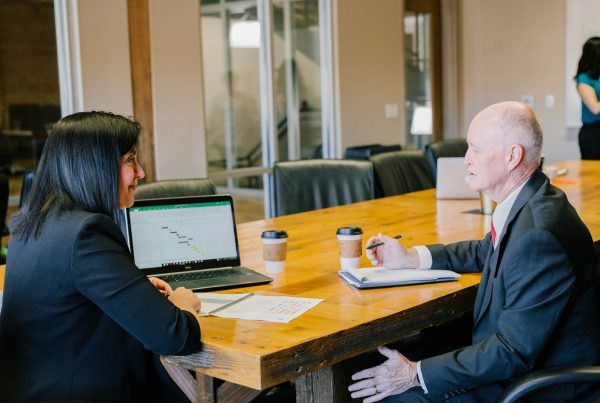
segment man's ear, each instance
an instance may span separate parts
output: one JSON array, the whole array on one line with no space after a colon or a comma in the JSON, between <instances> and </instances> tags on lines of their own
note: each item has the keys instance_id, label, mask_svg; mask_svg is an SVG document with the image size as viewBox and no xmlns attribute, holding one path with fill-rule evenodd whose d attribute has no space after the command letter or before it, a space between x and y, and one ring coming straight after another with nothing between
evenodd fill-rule
<instances>
[{"instance_id":1,"label":"man's ear","mask_svg":"<svg viewBox=\"0 0 600 403\"><path fill-rule=\"evenodd\" d=\"M513 170L523 161L524 155L524 151L525 153L524 147L518 144L513 144L508 147L506 158L506 162L509 170Z\"/></svg>"}]
</instances>

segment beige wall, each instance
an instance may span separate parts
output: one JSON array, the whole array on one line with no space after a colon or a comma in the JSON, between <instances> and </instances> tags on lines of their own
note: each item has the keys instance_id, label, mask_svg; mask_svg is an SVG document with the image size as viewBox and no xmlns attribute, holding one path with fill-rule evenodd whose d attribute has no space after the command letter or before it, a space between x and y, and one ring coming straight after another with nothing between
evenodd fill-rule
<instances>
[{"instance_id":1,"label":"beige wall","mask_svg":"<svg viewBox=\"0 0 600 403\"><path fill-rule=\"evenodd\" d=\"M341 135L343 150L348 146L380 142L384 144L404 143L404 91L403 36L403 0L339 0L337 4L338 12L338 43ZM399 118L385 119L385 104L398 104Z\"/></svg>"},{"instance_id":2,"label":"beige wall","mask_svg":"<svg viewBox=\"0 0 600 403\"><path fill-rule=\"evenodd\" d=\"M494 102L510 99L520 100L523 95L532 95L536 103L534 108L545 130L544 151L549 162L579 156L576 140L568 137L565 120L565 0L459 0L458 52L459 62L458 93L460 97L458 112L459 136L464 136L468 123L477 111ZM403 2L398 0L344 0L337 3L338 18L337 26L342 147L376 142L387 143L404 143L404 71L402 37ZM152 0L152 7L162 11L153 13L153 62L157 120L157 157L160 178L183 176L199 176L206 172L203 120L201 61L197 5L194 0L186 0L176 8L168 8L168 0ZM125 88L129 68L123 59L125 45L108 32L89 47L82 43L82 65L95 75L93 95L105 105L129 104L128 95L120 95L120 89ZM385 104L398 104L399 118L385 119ZM113 62L101 57L109 42L114 46L110 49L111 59L119 61L122 70L113 70ZM104 32L102 26L86 20L86 31ZM551 109L545 106L545 95L554 95L555 105ZM111 32L123 31L123 21L119 16L116 29L111 26ZM109 0L122 8L125 0ZM98 68L102 63L108 63L109 70Z\"/></svg>"},{"instance_id":3,"label":"beige wall","mask_svg":"<svg viewBox=\"0 0 600 403\"><path fill-rule=\"evenodd\" d=\"M156 173L159 180L169 179L203 177L207 174L206 161L203 102L200 15L199 2L195 0L178 0L176 8L170 0L150 0L150 19L154 120Z\"/></svg>"},{"instance_id":4,"label":"beige wall","mask_svg":"<svg viewBox=\"0 0 600 403\"><path fill-rule=\"evenodd\" d=\"M194 0L179 0L176 8L167 0L151 0L150 5L150 17L155 155L157 179L168 179L206 176L200 42L199 3ZM71 62L75 110L106 110L129 116L133 116L133 108L126 0L80 1L69 3Z\"/></svg>"},{"instance_id":5,"label":"beige wall","mask_svg":"<svg viewBox=\"0 0 600 403\"><path fill-rule=\"evenodd\" d=\"M74 85L75 111L90 110L105 110L128 116L133 116L133 105L128 35L127 7L126 0L83 1L79 0L75 3L69 2L69 10L77 21L76 25L72 27L71 38L72 58L80 58L71 65L77 67L73 73Z\"/></svg>"},{"instance_id":6,"label":"beige wall","mask_svg":"<svg viewBox=\"0 0 600 403\"><path fill-rule=\"evenodd\" d=\"M505 100L520 100L525 95L532 95L535 102L534 109L544 129L545 137L544 153L548 162L580 157L576 137L567 134L565 110L565 37L566 0L458 0L458 18L457 47L459 70L457 75L443 75L447 79L451 76L456 82L444 84L447 109L444 118L445 132L453 138L458 128L458 137L464 137L470 121L479 110L493 103ZM339 63L341 132L343 148L353 145L376 142L389 143L404 142L403 133L404 65L402 43L402 2L394 0L344 0L338 2ZM385 119L384 110L385 103L398 103L400 111L400 119ZM545 107L546 95L553 95L555 102L552 108ZM444 2L442 10L447 13L449 0ZM457 114L457 124L447 113ZM447 61L455 56L446 54L443 59ZM443 38L446 49L451 45Z\"/></svg>"},{"instance_id":7,"label":"beige wall","mask_svg":"<svg viewBox=\"0 0 600 403\"><path fill-rule=\"evenodd\" d=\"M469 122L476 113L487 105L504 100L521 100L522 95L533 95L535 102L534 109L544 129L544 153L548 162L580 158L576 139L569 139L567 134L565 112L565 0L462 0L461 20L462 24L462 100L464 107L462 119L463 135ZM553 95L556 103L552 109L545 106L545 95Z\"/></svg>"}]
</instances>

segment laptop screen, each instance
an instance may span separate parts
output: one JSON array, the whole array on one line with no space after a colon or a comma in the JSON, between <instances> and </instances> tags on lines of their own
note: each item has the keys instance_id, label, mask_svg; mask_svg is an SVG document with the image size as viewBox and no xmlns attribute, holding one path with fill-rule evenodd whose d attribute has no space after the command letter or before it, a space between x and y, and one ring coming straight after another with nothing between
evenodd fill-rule
<instances>
[{"instance_id":1,"label":"laptop screen","mask_svg":"<svg viewBox=\"0 0 600 403\"><path fill-rule=\"evenodd\" d=\"M471 189L466 179L468 172L467 168L464 164L464 157L440 157L437 160L436 198L441 199L473 199L479 197L478 192Z\"/></svg>"},{"instance_id":2,"label":"laptop screen","mask_svg":"<svg viewBox=\"0 0 600 403\"><path fill-rule=\"evenodd\" d=\"M148 275L182 271L195 269L240 266L239 254L232 198L228 195L218 195L216 196L207 196L155 199L136 201L133 206L127 209L127 217L129 244L136 266Z\"/></svg>"}]
</instances>

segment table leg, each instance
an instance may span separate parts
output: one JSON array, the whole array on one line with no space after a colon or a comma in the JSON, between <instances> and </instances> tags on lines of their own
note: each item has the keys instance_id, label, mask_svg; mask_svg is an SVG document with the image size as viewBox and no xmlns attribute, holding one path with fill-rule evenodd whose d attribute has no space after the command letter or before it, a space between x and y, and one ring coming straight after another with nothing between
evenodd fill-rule
<instances>
[{"instance_id":1,"label":"table leg","mask_svg":"<svg viewBox=\"0 0 600 403\"><path fill-rule=\"evenodd\" d=\"M351 372L351 368L347 366L345 362L341 362L330 367L326 367L299 377L295 380L296 394L296 403L330 403L353 402L347 389L350 382Z\"/></svg>"},{"instance_id":2,"label":"table leg","mask_svg":"<svg viewBox=\"0 0 600 403\"><path fill-rule=\"evenodd\" d=\"M196 372L197 403L230 403L245 403L250 402L261 393L261 391L242 386L229 382L224 382L219 386L215 388L215 378L197 373Z\"/></svg>"},{"instance_id":3,"label":"table leg","mask_svg":"<svg viewBox=\"0 0 600 403\"><path fill-rule=\"evenodd\" d=\"M197 402L200 403L216 403L216 390L213 377L207 376L196 372Z\"/></svg>"},{"instance_id":4,"label":"table leg","mask_svg":"<svg viewBox=\"0 0 600 403\"><path fill-rule=\"evenodd\" d=\"M186 369L173 364L170 364L161 359L161 363L169 375L173 380L179 387L192 403L197 403L197 397L196 392L197 388L196 381L190 372Z\"/></svg>"},{"instance_id":5,"label":"table leg","mask_svg":"<svg viewBox=\"0 0 600 403\"><path fill-rule=\"evenodd\" d=\"M242 386L229 382L225 382L217 388L217 402L222 403L248 403L250 402L261 393L261 391Z\"/></svg>"}]
</instances>

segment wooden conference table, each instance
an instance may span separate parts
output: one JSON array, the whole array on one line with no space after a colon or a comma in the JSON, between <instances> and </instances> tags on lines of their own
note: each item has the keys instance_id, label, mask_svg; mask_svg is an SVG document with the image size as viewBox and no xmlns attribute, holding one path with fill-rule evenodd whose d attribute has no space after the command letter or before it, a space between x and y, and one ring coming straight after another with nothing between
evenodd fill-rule
<instances>
[{"instance_id":1,"label":"wooden conference table","mask_svg":"<svg viewBox=\"0 0 600 403\"><path fill-rule=\"evenodd\" d=\"M283 273L271 275L274 279L271 284L232 290L224 292L253 292L265 295L284 295L317 298L325 298L323 302L288 324L282 324L211 317L201 318L203 351L184 357L166 356L166 362L196 370L198 401L245 400L260 390L295 378L297 401L351 401L346 387L350 380L345 365L348 360L381 345L402 339L425 328L446 322L471 310L480 276L476 274L465 274L456 282L366 290L357 290L338 278L339 260L335 233L338 226L361 226L366 238L380 231L389 235L404 234L402 241L405 246L481 238L489 231L490 216L464 212L478 209L479 200L435 200L434 189L397 196L242 224L238 226L242 264L264 273L260 235L266 229L286 229L289 235L286 269ZM569 168L569 173L553 182L565 191L591 232L594 239L600 239L600 161L568 161L554 165ZM213 377L227 382L218 389L214 389ZM360 266L366 267L371 265L363 255ZM3 267L0 272L3 281Z\"/></svg>"}]
</instances>

